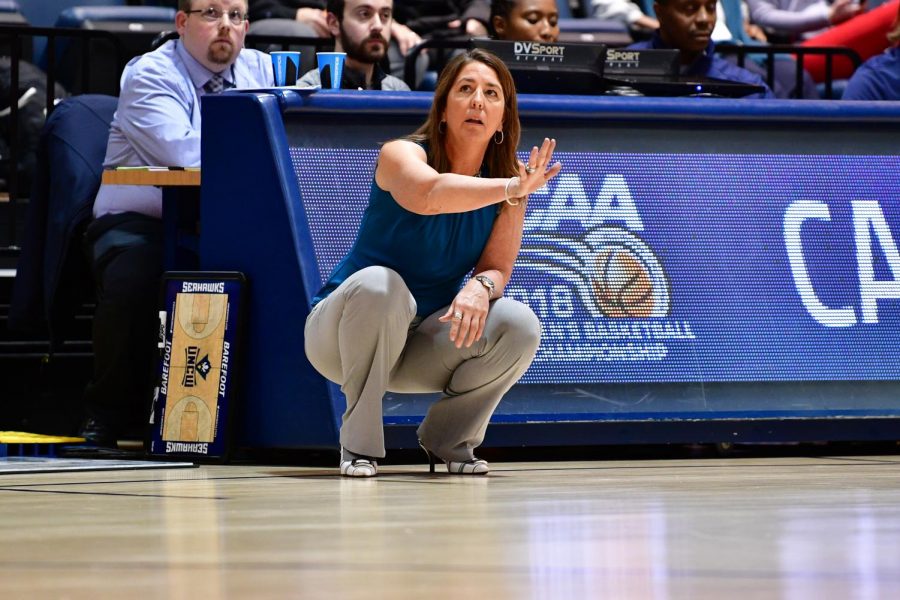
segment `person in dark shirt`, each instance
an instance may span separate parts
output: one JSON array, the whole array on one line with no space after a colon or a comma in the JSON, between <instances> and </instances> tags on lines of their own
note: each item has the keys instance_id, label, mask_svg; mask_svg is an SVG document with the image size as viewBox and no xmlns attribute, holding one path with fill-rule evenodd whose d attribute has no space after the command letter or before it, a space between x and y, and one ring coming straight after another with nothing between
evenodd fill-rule
<instances>
[{"instance_id":1,"label":"person in dark shirt","mask_svg":"<svg viewBox=\"0 0 900 600\"><path fill-rule=\"evenodd\" d=\"M321 37L326 38L332 35L327 22L326 0L249 0L249 11L251 22L250 34L263 35L309 37ZM409 53L410 49L422 42L422 37L414 30L393 18L388 36L391 42L388 52L392 74L399 76L403 74L404 57ZM315 49L311 47L301 47L301 66L304 71L312 68L316 65L313 59ZM415 12L410 8L406 8L403 15L415 16ZM401 3L417 5L417 2Z\"/></svg>"},{"instance_id":2,"label":"person in dark shirt","mask_svg":"<svg viewBox=\"0 0 900 600\"><path fill-rule=\"evenodd\" d=\"M341 87L345 89L367 89L401 91L408 91L409 87L402 80L383 72L379 64L385 57L389 45L391 33L393 0L328 0L327 9L327 18L330 31L335 39L335 51L346 53L346 61L344 66ZM313 69L304 74L299 83L300 87L321 86L321 81L318 69Z\"/></svg>"},{"instance_id":3,"label":"person in dark shirt","mask_svg":"<svg viewBox=\"0 0 900 600\"><path fill-rule=\"evenodd\" d=\"M421 42L422 38L435 35L442 36L458 34L474 37L482 37L487 35L489 0L405 0L394 7L394 23L391 30L392 36L398 42L401 52L405 55L411 47ZM322 37L330 37L325 15L325 0L249 0L249 18L254 24L250 32L278 35L315 35ZM302 30L283 24L277 32L262 24L273 19L303 24ZM294 34L287 30L294 29Z\"/></svg>"},{"instance_id":4,"label":"person in dark shirt","mask_svg":"<svg viewBox=\"0 0 900 600\"><path fill-rule=\"evenodd\" d=\"M629 45L628 49L678 49L681 54L681 71L683 75L708 77L723 80L766 87L765 92L748 96L748 98L774 98L773 93L759 76L733 64L714 54L715 45L711 38L716 22L716 0L657 0L653 5L661 26L650 40Z\"/></svg>"},{"instance_id":5,"label":"person in dark shirt","mask_svg":"<svg viewBox=\"0 0 900 600\"><path fill-rule=\"evenodd\" d=\"M557 42L559 35L559 13L555 0L493 0L491 4L490 21L492 37L503 40L549 42Z\"/></svg>"}]
</instances>

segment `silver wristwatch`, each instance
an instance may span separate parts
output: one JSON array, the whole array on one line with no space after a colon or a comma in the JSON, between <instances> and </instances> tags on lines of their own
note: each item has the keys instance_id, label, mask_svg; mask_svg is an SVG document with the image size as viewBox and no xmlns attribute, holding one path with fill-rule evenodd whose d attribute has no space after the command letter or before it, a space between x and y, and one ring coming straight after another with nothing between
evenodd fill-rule
<instances>
[{"instance_id":1,"label":"silver wristwatch","mask_svg":"<svg viewBox=\"0 0 900 600\"><path fill-rule=\"evenodd\" d=\"M492 299L495 293L495 283L488 277L484 275L475 275L474 279L487 289L489 296L489 300Z\"/></svg>"}]
</instances>

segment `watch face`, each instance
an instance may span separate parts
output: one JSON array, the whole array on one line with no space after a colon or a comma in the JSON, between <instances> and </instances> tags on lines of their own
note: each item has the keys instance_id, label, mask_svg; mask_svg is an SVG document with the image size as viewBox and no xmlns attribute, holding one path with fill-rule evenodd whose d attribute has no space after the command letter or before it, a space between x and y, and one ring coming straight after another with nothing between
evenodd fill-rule
<instances>
[{"instance_id":1,"label":"watch face","mask_svg":"<svg viewBox=\"0 0 900 600\"><path fill-rule=\"evenodd\" d=\"M495 286L492 280L485 276L479 275L474 278L481 283L488 291L491 298L495 290Z\"/></svg>"}]
</instances>

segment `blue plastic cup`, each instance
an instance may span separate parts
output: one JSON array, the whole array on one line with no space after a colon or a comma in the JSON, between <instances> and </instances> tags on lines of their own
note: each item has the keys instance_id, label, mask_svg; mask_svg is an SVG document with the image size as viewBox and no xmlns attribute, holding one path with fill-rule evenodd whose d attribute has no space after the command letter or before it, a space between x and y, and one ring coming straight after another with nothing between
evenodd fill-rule
<instances>
[{"instance_id":1,"label":"blue plastic cup","mask_svg":"<svg viewBox=\"0 0 900 600\"><path fill-rule=\"evenodd\" d=\"M346 54L342 52L317 52L317 59L322 89L340 89L344 65Z\"/></svg>"},{"instance_id":2,"label":"blue plastic cup","mask_svg":"<svg viewBox=\"0 0 900 600\"><path fill-rule=\"evenodd\" d=\"M275 85L280 87L289 86L296 86L300 73L300 57L301 53L297 51L278 51L270 53L273 65Z\"/></svg>"}]
</instances>

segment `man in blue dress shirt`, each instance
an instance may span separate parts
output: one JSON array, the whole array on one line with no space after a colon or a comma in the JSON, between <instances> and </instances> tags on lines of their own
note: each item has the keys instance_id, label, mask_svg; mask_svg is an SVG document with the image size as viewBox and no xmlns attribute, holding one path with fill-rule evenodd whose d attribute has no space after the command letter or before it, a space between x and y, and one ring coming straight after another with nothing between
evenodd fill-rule
<instances>
[{"instance_id":1,"label":"man in blue dress shirt","mask_svg":"<svg viewBox=\"0 0 900 600\"><path fill-rule=\"evenodd\" d=\"M765 86L765 93L746 96L750 98L774 98L773 94L760 77L717 56L714 51L715 45L711 38L712 32L716 24L716 0L657 0L654 4L654 9L661 26L650 40L632 44L628 49L680 49L682 75L707 77L740 83Z\"/></svg>"},{"instance_id":2,"label":"man in blue dress shirt","mask_svg":"<svg viewBox=\"0 0 900 600\"><path fill-rule=\"evenodd\" d=\"M93 343L95 362L93 377L86 391L87 416L80 434L99 446L114 446L120 437L143 438L156 372L157 305L162 264L162 190L149 186L124 186L102 185L93 204L93 220L84 237L93 262L98 299L94 320ZM180 37L128 63L123 73L117 111L112 122L104 167L141 166L200 167L201 97L230 88L271 87L274 83L269 55L242 48L248 25L246 0L179 0L175 24Z\"/></svg>"}]
</instances>

